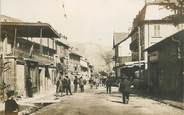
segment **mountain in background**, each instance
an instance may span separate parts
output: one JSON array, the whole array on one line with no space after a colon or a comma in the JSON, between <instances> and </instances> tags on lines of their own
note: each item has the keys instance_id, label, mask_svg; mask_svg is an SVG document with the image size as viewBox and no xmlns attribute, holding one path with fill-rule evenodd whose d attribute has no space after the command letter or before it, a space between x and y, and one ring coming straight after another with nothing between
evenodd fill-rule
<instances>
[{"instance_id":1,"label":"mountain in background","mask_svg":"<svg viewBox=\"0 0 184 115\"><path fill-rule=\"evenodd\" d=\"M106 63L104 57L107 53L112 53L112 46L104 46L94 43L89 42L87 43L78 43L74 42L76 43L72 43L74 47L78 49L79 53L83 55L84 57L88 59L90 63L92 63L97 71L106 70L108 67L107 68Z\"/></svg>"}]
</instances>

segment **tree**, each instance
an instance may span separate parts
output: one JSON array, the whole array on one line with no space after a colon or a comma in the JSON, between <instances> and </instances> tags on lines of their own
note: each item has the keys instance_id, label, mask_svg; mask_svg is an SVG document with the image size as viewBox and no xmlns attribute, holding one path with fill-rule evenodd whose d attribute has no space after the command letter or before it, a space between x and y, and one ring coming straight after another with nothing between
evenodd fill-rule
<instances>
[{"instance_id":1,"label":"tree","mask_svg":"<svg viewBox=\"0 0 184 115\"><path fill-rule=\"evenodd\" d=\"M167 5L167 8L174 10L176 15L183 15L184 13L184 0L165 0L167 3L171 3Z\"/></svg>"},{"instance_id":2,"label":"tree","mask_svg":"<svg viewBox=\"0 0 184 115\"><path fill-rule=\"evenodd\" d=\"M173 20L175 23L179 23L184 20L184 0L165 0L163 1L170 4L166 5L166 8L173 10L175 14L167 17L165 19L169 20Z\"/></svg>"},{"instance_id":3,"label":"tree","mask_svg":"<svg viewBox=\"0 0 184 115\"><path fill-rule=\"evenodd\" d=\"M102 51L100 55L102 59L103 59L105 63L108 68L108 71L111 71L112 67L111 69L112 58L113 56L112 51Z\"/></svg>"}]
</instances>

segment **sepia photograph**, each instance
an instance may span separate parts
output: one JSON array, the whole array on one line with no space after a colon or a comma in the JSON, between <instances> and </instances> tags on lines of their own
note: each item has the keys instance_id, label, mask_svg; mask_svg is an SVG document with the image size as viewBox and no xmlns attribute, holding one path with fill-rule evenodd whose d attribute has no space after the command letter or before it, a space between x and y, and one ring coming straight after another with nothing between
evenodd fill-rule
<instances>
[{"instance_id":1,"label":"sepia photograph","mask_svg":"<svg viewBox=\"0 0 184 115\"><path fill-rule=\"evenodd\" d=\"M0 0L0 115L184 115L184 0Z\"/></svg>"}]
</instances>

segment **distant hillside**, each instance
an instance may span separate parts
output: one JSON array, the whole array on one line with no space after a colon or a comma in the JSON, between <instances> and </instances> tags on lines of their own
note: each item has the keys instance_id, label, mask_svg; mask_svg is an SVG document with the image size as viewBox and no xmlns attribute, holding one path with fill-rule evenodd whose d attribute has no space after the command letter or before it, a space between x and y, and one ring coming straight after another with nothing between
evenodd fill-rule
<instances>
[{"instance_id":1,"label":"distant hillside","mask_svg":"<svg viewBox=\"0 0 184 115\"><path fill-rule=\"evenodd\" d=\"M78 43L74 42L76 43L72 43L75 47L79 49L79 52L83 55L94 65L97 70L100 70L104 68L105 62L105 61L102 56L105 52L110 52L112 50L112 46L103 47L103 46L93 43Z\"/></svg>"}]
</instances>

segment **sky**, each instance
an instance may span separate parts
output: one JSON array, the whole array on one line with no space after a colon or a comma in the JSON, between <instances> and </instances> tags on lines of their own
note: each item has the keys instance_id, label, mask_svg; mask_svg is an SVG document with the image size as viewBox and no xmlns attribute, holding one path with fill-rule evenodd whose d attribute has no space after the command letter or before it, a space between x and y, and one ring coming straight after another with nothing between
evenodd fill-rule
<instances>
[{"instance_id":1,"label":"sky","mask_svg":"<svg viewBox=\"0 0 184 115\"><path fill-rule=\"evenodd\" d=\"M136 15L143 6L144 4L144 0L1 0L1 13L5 15L17 18L26 21L31 22L35 22L39 21L48 23L52 25L58 33L65 34L68 38L69 41L76 42L88 43L90 42L99 44L103 46L112 46L112 40L113 32L128 32L128 29L132 26L132 22ZM61 5L64 3L65 10ZM67 18L63 17L66 12Z\"/></svg>"}]
</instances>

